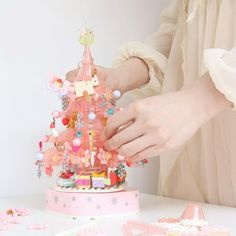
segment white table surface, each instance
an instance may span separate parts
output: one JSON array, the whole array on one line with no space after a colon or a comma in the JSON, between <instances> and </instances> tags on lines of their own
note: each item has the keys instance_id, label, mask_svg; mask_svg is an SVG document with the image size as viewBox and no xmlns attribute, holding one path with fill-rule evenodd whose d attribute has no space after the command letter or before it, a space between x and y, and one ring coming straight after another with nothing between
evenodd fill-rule
<instances>
[{"instance_id":1,"label":"white table surface","mask_svg":"<svg viewBox=\"0 0 236 236\"><path fill-rule=\"evenodd\" d=\"M18 198L0 198L0 212L7 208L22 207L26 207L30 209L30 215L21 219L21 223L17 225L13 225L8 231L0 232L0 236L47 236L51 235L62 236L66 235L69 236L73 236L77 235L79 231L89 227L89 230L101 231L108 236L118 236L122 235L121 226L128 220L136 220L146 222L155 222L157 218L166 217L179 217L188 202L186 201L161 197L152 195L141 194L140 198L141 212L137 215L132 214L128 215L122 215L111 217L105 217L94 220L83 219L77 220L72 220L72 219L47 213L44 209L44 196L29 196ZM209 224L225 225L229 228L232 236L236 235L236 208L232 208L205 204L201 204L203 207ZM44 224L48 225L47 230L37 231L30 231L26 228L31 224ZM94 235L99 235L98 233L94 233Z\"/></svg>"}]
</instances>

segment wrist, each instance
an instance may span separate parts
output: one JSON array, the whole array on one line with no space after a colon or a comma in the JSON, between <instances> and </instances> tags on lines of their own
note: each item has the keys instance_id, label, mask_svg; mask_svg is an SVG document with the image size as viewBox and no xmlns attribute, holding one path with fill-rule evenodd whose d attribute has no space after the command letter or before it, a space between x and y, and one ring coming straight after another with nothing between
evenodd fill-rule
<instances>
[{"instance_id":1,"label":"wrist","mask_svg":"<svg viewBox=\"0 0 236 236\"><path fill-rule=\"evenodd\" d=\"M232 107L232 103L228 100L225 97L219 90L217 90L213 82L208 73L204 75L195 83L195 84L188 88L184 88L186 89L193 100L193 104L195 104L196 105L198 110L202 113L207 120L213 117L217 114L224 110L229 108Z\"/></svg>"},{"instance_id":2,"label":"wrist","mask_svg":"<svg viewBox=\"0 0 236 236\"><path fill-rule=\"evenodd\" d=\"M122 63L119 67L115 68L114 67L114 71L117 75L118 81L118 86L121 91L126 92L130 90L132 90L141 86L149 82L149 72L147 64L141 59L136 57L133 57Z\"/></svg>"}]
</instances>

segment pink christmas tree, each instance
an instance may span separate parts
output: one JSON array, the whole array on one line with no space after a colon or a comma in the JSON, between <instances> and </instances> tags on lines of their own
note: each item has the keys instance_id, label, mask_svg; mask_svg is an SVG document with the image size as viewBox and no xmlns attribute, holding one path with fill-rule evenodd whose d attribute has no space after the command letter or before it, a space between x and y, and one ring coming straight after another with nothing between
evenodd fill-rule
<instances>
[{"instance_id":1,"label":"pink christmas tree","mask_svg":"<svg viewBox=\"0 0 236 236\"><path fill-rule=\"evenodd\" d=\"M36 163L38 167L38 174L40 177L42 168L48 176L51 176L56 167L59 167L59 172L57 180L57 187L62 189L71 188L80 190L97 189L113 189L121 187L125 182L126 173L123 162L124 158L114 151L110 152L106 151L103 147L104 144L101 135L108 118L119 110L115 105L116 101L121 95L120 91L116 90L113 91L106 86L104 81L98 77L96 68L91 55L90 48L94 41L94 35L91 30L86 29L81 32L80 42L84 47L83 59L77 75L72 82L56 77L52 78L49 83L49 88L57 93L62 101L62 110L52 112L52 121L50 125L50 133L46 135L39 143L39 150ZM58 128L58 124L62 124L64 131L59 132ZM43 150L43 146L47 145L51 144L49 149Z\"/></svg>"}]
</instances>

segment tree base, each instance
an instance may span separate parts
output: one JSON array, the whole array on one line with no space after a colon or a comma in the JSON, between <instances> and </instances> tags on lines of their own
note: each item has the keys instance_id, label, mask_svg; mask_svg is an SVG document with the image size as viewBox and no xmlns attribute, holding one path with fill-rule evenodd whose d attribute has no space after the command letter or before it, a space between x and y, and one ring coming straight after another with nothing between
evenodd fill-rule
<instances>
[{"instance_id":1,"label":"tree base","mask_svg":"<svg viewBox=\"0 0 236 236\"><path fill-rule=\"evenodd\" d=\"M92 218L101 216L105 216L121 214L134 213L139 213L139 192L136 190L128 188L118 192L109 192L105 193L97 192L99 193L73 192L62 192L51 189L47 190L46 197L46 208L48 211L70 217L75 219L79 217L88 217Z\"/></svg>"}]
</instances>

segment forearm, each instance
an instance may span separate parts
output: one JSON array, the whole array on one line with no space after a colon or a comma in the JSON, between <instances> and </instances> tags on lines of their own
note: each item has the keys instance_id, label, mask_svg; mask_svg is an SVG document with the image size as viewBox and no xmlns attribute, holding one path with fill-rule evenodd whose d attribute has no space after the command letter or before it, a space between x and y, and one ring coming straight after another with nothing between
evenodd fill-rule
<instances>
[{"instance_id":1,"label":"forearm","mask_svg":"<svg viewBox=\"0 0 236 236\"><path fill-rule=\"evenodd\" d=\"M141 86L147 83L148 83L149 79L148 67L145 62L141 59L136 57L134 57L122 63L119 67L115 68L114 69L117 74L119 74L118 79L119 77L119 87L122 92L126 92L130 90L132 90Z\"/></svg>"}]
</instances>

